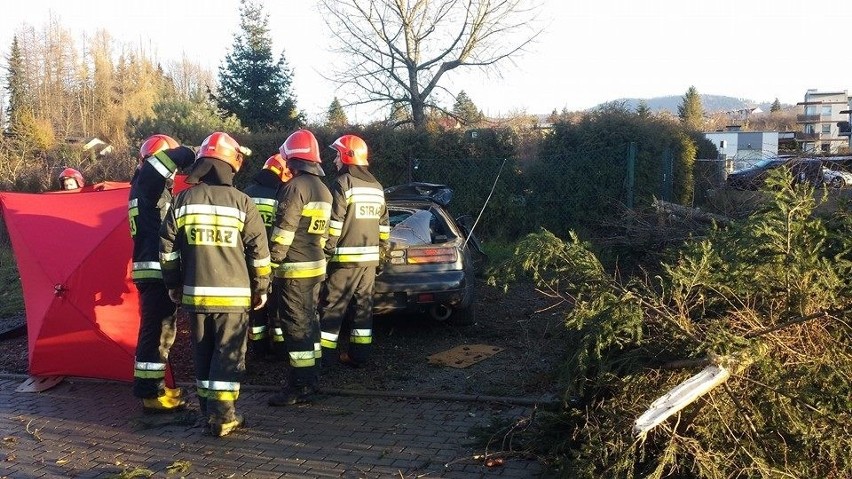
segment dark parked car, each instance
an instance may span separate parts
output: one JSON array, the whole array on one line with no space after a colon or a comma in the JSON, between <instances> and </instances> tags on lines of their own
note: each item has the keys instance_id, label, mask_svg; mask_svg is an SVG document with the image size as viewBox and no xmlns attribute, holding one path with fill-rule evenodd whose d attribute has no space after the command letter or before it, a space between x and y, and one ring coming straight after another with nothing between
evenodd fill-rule
<instances>
[{"instance_id":1,"label":"dark parked car","mask_svg":"<svg viewBox=\"0 0 852 479\"><path fill-rule=\"evenodd\" d=\"M376 280L374 299L374 313L410 312L425 313L437 321L451 320L462 322L474 321L475 283L475 271L486 259L476 238L471 234L469 217L455 219L445 210L452 197L452 189L444 185L425 183L411 183L385 188L385 195L391 228L389 256Z\"/></svg>"},{"instance_id":2,"label":"dark parked car","mask_svg":"<svg viewBox=\"0 0 852 479\"><path fill-rule=\"evenodd\" d=\"M727 187L744 190L757 190L762 186L771 170L781 167L788 168L791 172L794 183L810 183L814 185L821 185L823 181L822 163L819 159L801 158L771 158L761 160L751 167L730 173L727 178Z\"/></svg>"}]
</instances>

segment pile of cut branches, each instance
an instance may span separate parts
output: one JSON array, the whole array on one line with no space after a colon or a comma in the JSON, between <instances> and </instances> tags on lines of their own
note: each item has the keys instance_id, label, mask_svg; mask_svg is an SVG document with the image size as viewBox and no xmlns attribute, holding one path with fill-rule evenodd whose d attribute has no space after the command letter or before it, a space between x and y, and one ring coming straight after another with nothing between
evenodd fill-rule
<instances>
[{"instance_id":1,"label":"pile of cut branches","mask_svg":"<svg viewBox=\"0 0 852 479\"><path fill-rule=\"evenodd\" d=\"M813 215L817 202L810 188L792 184L781 172L766 183L774 199L751 216L714 229L666 254L664 262L649 269L662 272L622 280L606 271L587 245L574 235L566 242L543 230L521 240L512 259L495 281L508 285L520 275L532 276L542 294L574 305L564 319L573 341L564 367L565 402L560 412L539 412L520 434L512 427L511 448L545 458L565 477L803 477L838 478L852 476L852 351L850 347L850 280L852 276L852 220L846 211L827 218ZM639 428L636 420L656 401L710 365L725 372L725 376L653 425Z\"/></svg>"}]
</instances>

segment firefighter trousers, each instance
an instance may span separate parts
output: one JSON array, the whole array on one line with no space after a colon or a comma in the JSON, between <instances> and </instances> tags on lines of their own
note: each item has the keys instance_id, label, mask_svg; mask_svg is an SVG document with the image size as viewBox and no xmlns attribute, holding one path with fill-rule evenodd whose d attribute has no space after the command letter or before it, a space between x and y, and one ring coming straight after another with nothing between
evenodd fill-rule
<instances>
[{"instance_id":1,"label":"firefighter trousers","mask_svg":"<svg viewBox=\"0 0 852 479\"><path fill-rule=\"evenodd\" d=\"M252 352L252 357L262 358L271 353L278 358L282 358L286 357L286 352L284 346L284 334L283 330L275 320L277 313L278 296L274 288L268 296L268 300L265 306L258 310L251 310L249 313L250 322L251 326L249 334L249 351Z\"/></svg>"},{"instance_id":2,"label":"firefighter trousers","mask_svg":"<svg viewBox=\"0 0 852 479\"><path fill-rule=\"evenodd\" d=\"M345 323L348 328L348 354L350 359L357 363L366 363L370 352L372 343L372 322L373 295L376 273L376 267L332 267L328 268L328 276L322 288L319 310L320 316L322 357L332 360L336 357L341 332Z\"/></svg>"},{"instance_id":3,"label":"firefighter trousers","mask_svg":"<svg viewBox=\"0 0 852 479\"><path fill-rule=\"evenodd\" d=\"M196 313L190 313L190 328L194 357L197 393L203 414L207 415L210 422L223 424L235 420L235 403L239 396L240 382L245 371L245 358L248 322L248 313Z\"/></svg>"},{"instance_id":4,"label":"firefighter trousers","mask_svg":"<svg viewBox=\"0 0 852 479\"><path fill-rule=\"evenodd\" d=\"M289 359L288 386L294 388L307 387L317 387L319 378L319 325L317 307L322 278L298 279L276 279L272 290L278 290L278 313L275 319L276 323L284 332L284 343Z\"/></svg>"},{"instance_id":5,"label":"firefighter trousers","mask_svg":"<svg viewBox=\"0 0 852 479\"><path fill-rule=\"evenodd\" d=\"M133 392L134 396L142 399L156 398L164 393L166 368L170 350L174 342L176 334L175 321L176 306L168 296L168 291L163 282L158 281L136 283L139 295L140 309L140 325L135 354Z\"/></svg>"}]
</instances>

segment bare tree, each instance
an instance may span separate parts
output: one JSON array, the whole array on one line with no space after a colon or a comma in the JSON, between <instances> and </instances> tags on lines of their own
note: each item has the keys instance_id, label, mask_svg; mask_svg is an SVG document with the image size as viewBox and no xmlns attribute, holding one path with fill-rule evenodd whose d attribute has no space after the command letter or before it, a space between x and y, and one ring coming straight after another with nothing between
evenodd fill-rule
<instances>
[{"instance_id":1,"label":"bare tree","mask_svg":"<svg viewBox=\"0 0 852 479\"><path fill-rule=\"evenodd\" d=\"M213 73L205 69L184 54L180 61L173 61L168 63L166 70L174 85L175 92L180 99L189 100L205 94L208 88L213 88L215 81Z\"/></svg>"},{"instance_id":2,"label":"bare tree","mask_svg":"<svg viewBox=\"0 0 852 479\"><path fill-rule=\"evenodd\" d=\"M345 59L332 74L332 79L353 92L355 96L346 105L377 103L384 106L405 105L410 108L410 120L418 129L426 125L426 112L429 107L448 112L436 102L436 90L444 90L439 85L446 73L460 67L472 67L498 72L496 66L512 59L534 40L540 32L534 25L540 5L529 0L320 0L320 8L330 32L337 42L335 50Z\"/></svg>"}]
</instances>

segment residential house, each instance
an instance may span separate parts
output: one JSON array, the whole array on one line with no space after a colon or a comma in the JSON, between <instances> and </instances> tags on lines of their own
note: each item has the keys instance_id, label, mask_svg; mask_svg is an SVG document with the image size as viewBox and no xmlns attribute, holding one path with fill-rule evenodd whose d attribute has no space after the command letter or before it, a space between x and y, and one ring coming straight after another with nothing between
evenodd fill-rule
<instances>
[{"instance_id":1,"label":"residential house","mask_svg":"<svg viewBox=\"0 0 852 479\"><path fill-rule=\"evenodd\" d=\"M850 99L846 90L833 92L819 92L815 89L809 89L806 93L803 102L797 103L797 122L799 126L796 140L800 147L801 151L806 153L831 154L838 153L840 149L848 147L849 139L847 135L842 135L840 122L848 121L848 116L842 112L850 108Z\"/></svg>"},{"instance_id":2,"label":"residential house","mask_svg":"<svg viewBox=\"0 0 852 479\"><path fill-rule=\"evenodd\" d=\"M740 131L738 126L730 126L725 131L705 132L704 136L715 145L719 153L719 159L723 161L728 172L750 167L759 160L778 156L779 132L775 131L766 132L752 131Z\"/></svg>"}]
</instances>

